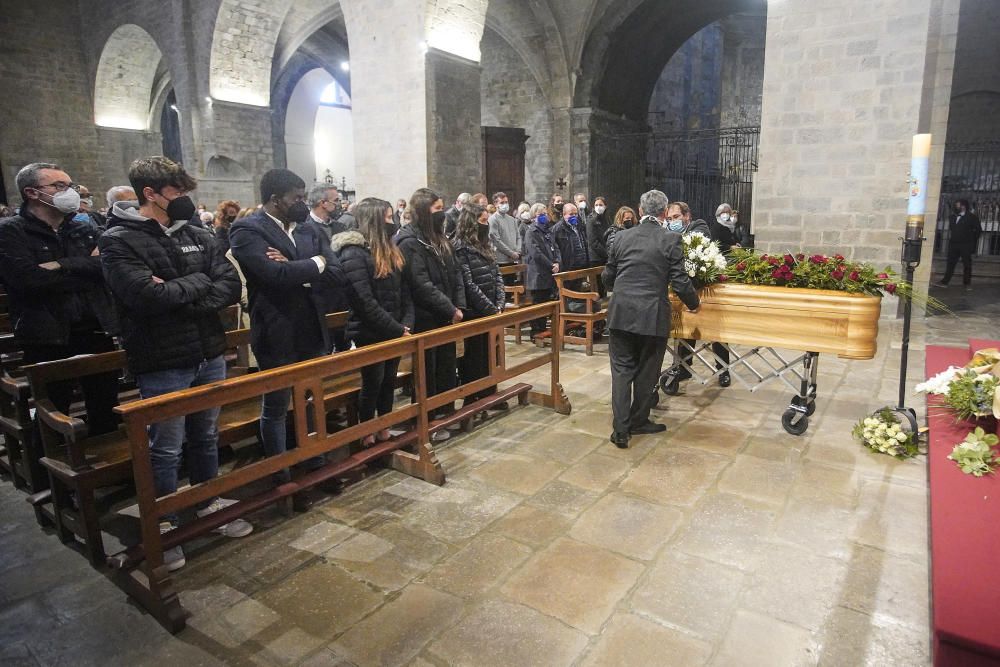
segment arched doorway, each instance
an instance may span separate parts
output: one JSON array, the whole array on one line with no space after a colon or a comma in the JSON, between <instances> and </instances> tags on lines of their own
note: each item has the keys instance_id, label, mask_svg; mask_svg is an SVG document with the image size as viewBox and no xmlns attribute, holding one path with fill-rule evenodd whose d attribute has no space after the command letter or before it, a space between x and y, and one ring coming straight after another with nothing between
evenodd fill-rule
<instances>
[{"instance_id":1,"label":"arched doorway","mask_svg":"<svg viewBox=\"0 0 1000 667\"><path fill-rule=\"evenodd\" d=\"M350 94L324 69L316 68L303 75L291 93L286 110L284 139L287 167L308 181L321 181L329 177L339 186L352 190L355 183L355 163Z\"/></svg>"}]
</instances>

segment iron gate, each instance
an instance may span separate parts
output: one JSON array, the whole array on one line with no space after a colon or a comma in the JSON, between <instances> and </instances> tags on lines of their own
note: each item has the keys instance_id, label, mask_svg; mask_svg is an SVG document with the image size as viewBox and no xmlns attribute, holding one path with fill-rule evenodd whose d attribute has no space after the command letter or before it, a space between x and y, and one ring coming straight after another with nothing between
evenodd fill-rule
<instances>
[{"instance_id":1,"label":"iron gate","mask_svg":"<svg viewBox=\"0 0 1000 667\"><path fill-rule=\"evenodd\" d=\"M980 255L1000 255L1000 141L946 144L945 151L941 194L936 226L935 253L947 253L949 241L949 222L954 202L959 199L969 200L972 211L980 218L983 230L976 253Z\"/></svg>"},{"instance_id":2,"label":"iron gate","mask_svg":"<svg viewBox=\"0 0 1000 667\"><path fill-rule=\"evenodd\" d=\"M654 131L650 136L647 164L647 181L649 186L663 190L672 201L679 200L689 203L695 218L712 219L718 205L725 201L739 211L741 223L748 224L752 218L752 181L758 167L759 125L694 131L670 132Z\"/></svg>"}]
</instances>

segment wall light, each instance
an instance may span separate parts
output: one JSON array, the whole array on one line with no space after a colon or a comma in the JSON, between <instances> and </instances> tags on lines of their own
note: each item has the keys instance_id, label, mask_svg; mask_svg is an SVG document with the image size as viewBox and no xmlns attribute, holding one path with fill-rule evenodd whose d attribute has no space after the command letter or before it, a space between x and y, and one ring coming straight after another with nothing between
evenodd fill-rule
<instances>
[{"instance_id":1,"label":"wall light","mask_svg":"<svg viewBox=\"0 0 1000 667\"><path fill-rule=\"evenodd\" d=\"M118 129L137 130L145 130L149 127L145 118L132 117L120 115L114 115L102 114L95 117L95 124L102 127Z\"/></svg>"},{"instance_id":2,"label":"wall light","mask_svg":"<svg viewBox=\"0 0 1000 667\"><path fill-rule=\"evenodd\" d=\"M419 47L422 53L426 54L428 51L429 47L427 42L426 41L422 41L420 42L419 43Z\"/></svg>"},{"instance_id":3,"label":"wall light","mask_svg":"<svg viewBox=\"0 0 1000 667\"><path fill-rule=\"evenodd\" d=\"M175 104L171 104L170 107L173 111L179 114L179 109L177 105Z\"/></svg>"},{"instance_id":4,"label":"wall light","mask_svg":"<svg viewBox=\"0 0 1000 667\"><path fill-rule=\"evenodd\" d=\"M342 61L340 65L341 70L345 72L349 72L350 68L349 62L346 61Z\"/></svg>"}]
</instances>

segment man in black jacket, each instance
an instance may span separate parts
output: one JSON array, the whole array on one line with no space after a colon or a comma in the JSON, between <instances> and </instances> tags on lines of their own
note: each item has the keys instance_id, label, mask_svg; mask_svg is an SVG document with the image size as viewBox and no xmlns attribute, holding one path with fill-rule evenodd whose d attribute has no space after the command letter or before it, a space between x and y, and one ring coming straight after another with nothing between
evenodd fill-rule
<instances>
[{"instance_id":1,"label":"man in black jacket","mask_svg":"<svg viewBox=\"0 0 1000 667\"><path fill-rule=\"evenodd\" d=\"M950 234L945 275L937 285L941 287L947 287L953 275L960 258L963 265L963 281L966 291L971 291L972 265L972 256L975 252L979 237L982 232L982 227L978 216L971 212L968 200L962 199L955 202L949 226Z\"/></svg>"},{"instance_id":2,"label":"man in black jacket","mask_svg":"<svg viewBox=\"0 0 1000 667\"><path fill-rule=\"evenodd\" d=\"M262 208L233 224L230 233L231 251L246 277L251 321L251 346L261 369L269 369L325 355L330 345L325 319L326 302L321 290L343 288L336 258L326 237L314 227L305 223L310 211L305 202L305 184L297 175L286 169L273 169L263 175L260 186ZM265 454L271 456L286 452L286 418L291 397L290 388L264 394L260 422L261 438ZM304 512L310 504L308 495L298 494L293 500L293 508ZM289 470L281 470L273 476L276 485L290 480ZM320 456L305 463L307 468L316 469L325 463Z\"/></svg>"},{"instance_id":3,"label":"man in black jacket","mask_svg":"<svg viewBox=\"0 0 1000 667\"><path fill-rule=\"evenodd\" d=\"M667 289L670 285L692 313L699 309L699 299L685 270L681 235L663 230L662 223L666 214L668 199L662 192L654 190L641 195L640 214L644 216L638 226L619 232L603 272L605 283L613 292L608 311L608 326L611 336L609 348L612 379L613 432L610 439L618 448L627 448L630 435L662 432L666 426L648 420L652 400L670 332L671 310Z\"/></svg>"},{"instance_id":4,"label":"man in black jacket","mask_svg":"<svg viewBox=\"0 0 1000 667\"><path fill-rule=\"evenodd\" d=\"M122 320L122 338L130 371L134 374L143 399L222 380L226 378L225 333L218 311L239 301L241 286L238 276L215 237L207 230L189 225L195 206L187 194L197 185L181 166L166 157L159 156L135 160L130 167L129 178L139 201L116 206L119 224L100 237L101 260ZM201 483L218 476L217 427L220 408L211 408L191 415L160 421L149 428L151 459L157 496L176 492L183 444L188 441L185 455L191 484ZM240 518L215 530L228 537L242 537L252 532L252 526ZM186 563L180 545L163 554L166 566L173 571ZM202 517L237 502L217 497L201 506L197 513ZM165 516L160 530L170 530L176 522L176 515Z\"/></svg>"},{"instance_id":5,"label":"man in black jacket","mask_svg":"<svg viewBox=\"0 0 1000 667\"><path fill-rule=\"evenodd\" d=\"M305 223L323 234L328 243L335 235L348 231L346 213L337 220L332 219L333 211L339 209L341 197L336 187L325 183L315 183L310 187L305 201L310 208L309 218ZM344 312L349 308L346 291L339 288L321 284L318 288L324 303L324 313ZM326 351L346 351L350 349L350 342L346 335L345 329L341 328L331 332L331 348Z\"/></svg>"},{"instance_id":6,"label":"man in black jacket","mask_svg":"<svg viewBox=\"0 0 1000 667\"><path fill-rule=\"evenodd\" d=\"M23 202L19 214L0 222L0 275L9 295L9 307L14 336L21 347L25 364L61 359L80 354L108 352L115 348L111 334L118 333L113 308L105 286L96 244L100 232L94 225L73 221L78 210L80 197L69 175L54 163L33 163L21 168L15 180ZM80 381L84 393L89 433L93 435L115 430L117 422L112 410L117 404L118 376L113 373L85 378ZM51 384L49 390L54 406L68 413L74 383Z\"/></svg>"}]
</instances>

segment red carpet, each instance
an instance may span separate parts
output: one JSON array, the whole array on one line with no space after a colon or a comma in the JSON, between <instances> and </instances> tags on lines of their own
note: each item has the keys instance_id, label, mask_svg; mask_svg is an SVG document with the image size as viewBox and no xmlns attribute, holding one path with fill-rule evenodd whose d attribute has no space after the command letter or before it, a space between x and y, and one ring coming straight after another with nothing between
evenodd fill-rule
<instances>
[{"instance_id":1,"label":"red carpet","mask_svg":"<svg viewBox=\"0 0 1000 667\"><path fill-rule=\"evenodd\" d=\"M1000 665L1000 479L994 476L976 478L965 474L947 457L955 444L963 440L974 425L966 422L957 422L950 412L938 405L939 397L928 397L930 436L928 448L934 649L934 665L959 666ZM978 349L997 345L988 341L971 341L969 348L926 347L926 378L945 370L950 365L964 365L971 357L971 348ZM996 425L991 419L988 426L996 431Z\"/></svg>"}]
</instances>

